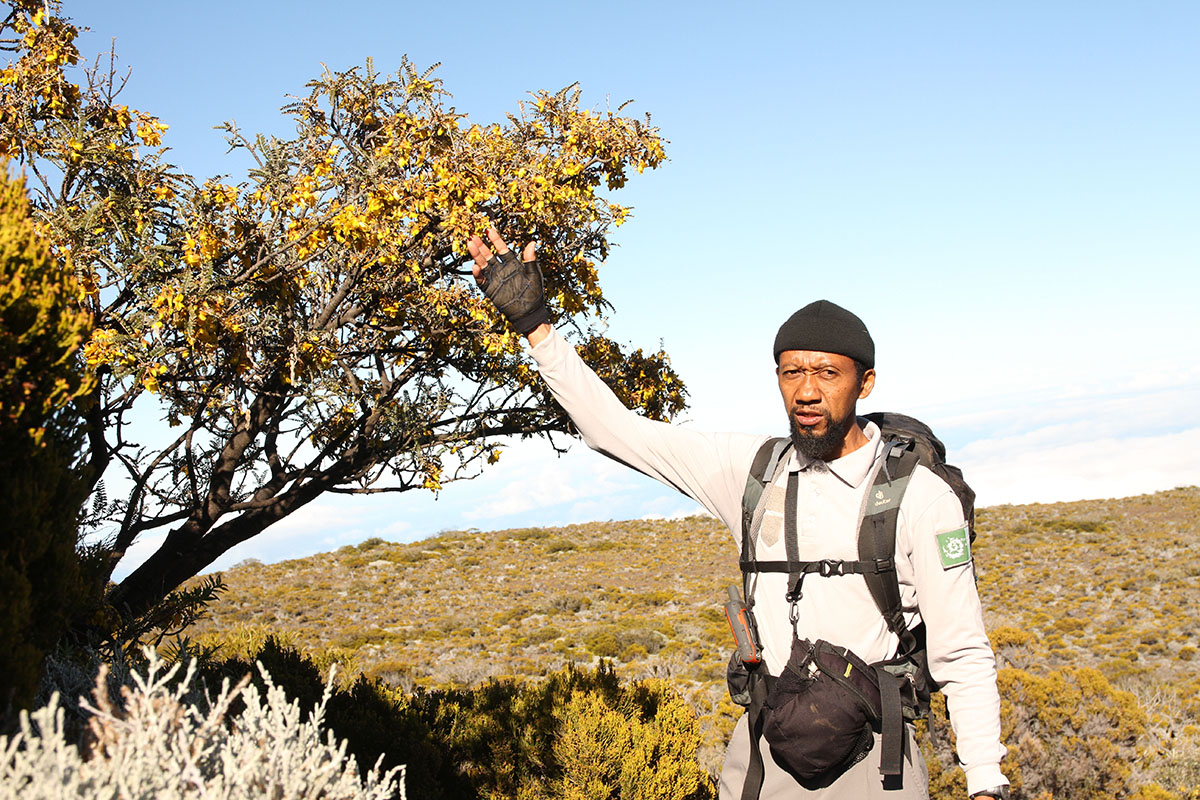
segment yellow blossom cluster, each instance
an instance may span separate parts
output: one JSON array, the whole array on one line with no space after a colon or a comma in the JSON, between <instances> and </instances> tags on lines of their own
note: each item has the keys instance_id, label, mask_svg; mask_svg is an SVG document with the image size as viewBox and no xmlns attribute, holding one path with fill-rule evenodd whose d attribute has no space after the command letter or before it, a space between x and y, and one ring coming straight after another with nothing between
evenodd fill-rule
<instances>
[{"instance_id":1,"label":"yellow blossom cluster","mask_svg":"<svg viewBox=\"0 0 1200 800\"><path fill-rule=\"evenodd\" d=\"M239 191L237 187L210 180L205 182L202 188L202 196L215 206L220 207L236 207L238 200Z\"/></svg>"},{"instance_id":2,"label":"yellow blossom cluster","mask_svg":"<svg viewBox=\"0 0 1200 800\"><path fill-rule=\"evenodd\" d=\"M188 232L185 236L182 251L183 262L191 266L195 266L212 262L221 251L222 240L217 230L208 225L201 225L195 230Z\"/></svg>"},{"instance_id":3,"label":"yellow blossom cluster","mask_svg":"<svg viewBox=\"0 0 1200 800\"><path fill-rule=\"evenodd\" d=\"M80 104L79 88L63 75L63 68L78 63L79 55L75 42L79 30L61 18L46 12L59 4L16 0L0 28L0 33L15 36L20 42L19 57L0 72L0 152L0 158L18 158L28 151L39 152L53 142L44 134L45 120L73 114Z\"/></svg>"},{"instance_id":4,"label":"yellow blossom cluster","mask_svg":"<svg viewBox=\"0 0 1200 800\"><path fill-rule=\"evenodd\" d=\"M130 367L136 363L136 359L132 352L124 346L124 337L116 330L112 328L96 328L92 333L90 338L83 348L83 354L87 363L91 366L122 364Z\"/></svg>"},{"instance_id":5,"label":"yellow blossom cluster","mask_svg":"<svg viewBox=\"0 0 1200 800\"><path fill-rule=\"evenodd\" d=\"M136 130L136 136L146 145L152 147L159 147L162 143L162 133L170 127L162 123L156 118L142 112L136 112L137 121Z\"/></svg>"}]
</instances>

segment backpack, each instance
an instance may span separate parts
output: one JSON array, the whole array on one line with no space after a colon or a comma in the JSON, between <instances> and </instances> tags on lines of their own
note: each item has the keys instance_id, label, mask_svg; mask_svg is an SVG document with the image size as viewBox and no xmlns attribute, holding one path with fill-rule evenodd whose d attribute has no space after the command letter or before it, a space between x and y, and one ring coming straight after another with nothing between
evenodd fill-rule
<instances>
[{"instance_id":1,"label":"backpack","mask_svg":"<svg viewBox=\"0 0 1200 800\"><path fill-rule=\"evenodd\" d=\"M752 532L754 513L765 490L785 464L792 443L788 438L767 439L754 457L743 496L741 568L747 605L753 610L751 575L756 572L785 572L789 575L788 598L797 599L807 574L824 575L861 574L890 631L900 639L898 656L877 666L897 676L901 692L889 691L883 705L881 773L899 776L903 754L903 721L920 718L928 712L930 693L937 687L928 672L923 623L910 631L903 619L900 590L895 568L895 541L899 508L913 471L919 463L943 479L959 498L968 527L969 541L974 542L974 492L964 481L961 470L945 462L945 447L928 426L911 417L886 411L864 415L880 428L885 450L859 515L859 561L826 560L815 562L799 561L789 540L788 561L762 561L755 559ZM762 778L762 764L755 731L762 726L762 706L772 678L755 668L746 675L749 685L743 693L751 718L751 764L742 798L757 797Z\"/></svg>"}]
</instances>

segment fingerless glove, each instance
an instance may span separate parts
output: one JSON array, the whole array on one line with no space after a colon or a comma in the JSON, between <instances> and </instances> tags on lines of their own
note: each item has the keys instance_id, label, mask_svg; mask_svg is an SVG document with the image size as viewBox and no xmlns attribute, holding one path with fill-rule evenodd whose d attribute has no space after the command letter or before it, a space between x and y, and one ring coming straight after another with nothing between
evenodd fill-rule
<instances>
[{"instance_id":1,"label":"fingerless glove","mask_svg":"<svg viewBox=\"0 0 1200 800\"><path fill-rule=\"evenodd\" d=\"M519 334L527 335L542 324L550 322L550 312L545 300L542 274L537 260L522 262L515 252L510 251L501 255L494 255L488 262L482 274L482 287L485 294Z\"/></svg>"}]
</instances>

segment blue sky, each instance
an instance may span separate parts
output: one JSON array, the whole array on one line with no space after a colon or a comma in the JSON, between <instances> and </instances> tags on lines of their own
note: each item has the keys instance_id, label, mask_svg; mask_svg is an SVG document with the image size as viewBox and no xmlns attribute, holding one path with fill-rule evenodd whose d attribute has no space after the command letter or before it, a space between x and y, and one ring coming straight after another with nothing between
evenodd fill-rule
<instances>
[{"instance_id":1,"label":"blue sky","mask_svg":"<svg viewBox=\"0 0 1200 800\"><path fill-rule=\"evenodd\" d=\"M127 1L119 4L68 3L65 11L91 30L81 41L84 53L106 51L114 37L120 64L133 71L123 100L163 118L176 163L193 175L240 174L246 165L226 157L217 124L233 118L248 132L289 133L278 108L324 65L341 70L374 58L377 69L392 71L405 53L420 68L435 64L458 109L481 123L503 119L529 91L580 82L588 106L634 102L669 138L668 163L613 196L636 208L600 278L616 308L609 334L639 347L664 344L693 395L685 424L774 434L784 429L769 347L776 328L793 310L821 296L851 308L867 322L878 345L878 388L863 410L895 409L924 417L944 438L985 504L1118 496L1200 483L1200 278L1200 47L1200 5L1191 2L833 3L574 2L501 4L219 2L172 4ZM690 513L691 501L584 451L557 459L546 445L512 447L489 475L441 493L323 500L224 557L218 567L250 556L271 561L328 549L376 535L399 541L466 526L484 529Z\"/></svg>"}]
</instances>

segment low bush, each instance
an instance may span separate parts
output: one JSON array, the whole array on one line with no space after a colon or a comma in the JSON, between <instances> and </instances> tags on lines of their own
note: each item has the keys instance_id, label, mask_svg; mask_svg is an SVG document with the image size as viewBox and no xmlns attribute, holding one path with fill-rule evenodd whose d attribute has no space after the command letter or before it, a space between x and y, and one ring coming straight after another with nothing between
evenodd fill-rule
<instances>
[{"instance_id":1,"label":"low bush","mask_svg":"<svg viewBox=\"0 0 1200 800\"><path fill-rule=\"evenodd\" d=\"M1001 699L1002 740L1008 745L1008 755L1001 767L1011 782L1013 800L1108 800L1130 796L1133 766L1142 755L1137 744L1146 730L1147 716L1132 693L1115 689L1098 670L1070 667L1038 675L1021 669L999 669L998 682ZM932 736L921 736L922 747L930 774L930 795L934 798L965 796L965 778L957 767L943 694L934 694L932 715L920 725L933 730Z\"/></svg>"},{"instance_id":2,"label":"low bush","mask_svg":"<svg viewBox=\"0 0 1200 800\"><path fill-rule=\"evenodd\" d=\"M606 798L657 798L679 800L712 796L711 779L696 763L697 725L695 714L661 681L646 681L623 695L615 706L607 703L601 694L575 690L565 705L556 711L562 731L553 743L553 754L562 768L561 776L553 782L551 796L572 800L602 800Z\"/></svg>"},{"instance_id":3,"label":"low bush","mask_svg":"<svg viewBox=\"0 0 1200 800\"><path fill-rule=\"evenodd\" d=\"M610 664L602 663L594 669L564 668L537 680L492 680L469 688L397 690L378 680L361 676L347 688L333 689L325 704L325 723L360 764L377 764L381 770L405 765L406 788L414 797L465 800L482 797L554 800L564 797L593 800L710 800L716 796L714 781L701 766L697 755L701 740L696 713L686 701L660 680L620 682ZM327 690L315 660L269 638L256 656L279 687L302 706L320 699ZM246 673L247 663L233 659L206 665L203 673L215 679Z\"/></svg>"},{"instance_id":4,"label":"low bush","mask_svg":"<svg viewBox=\"0 0 1200 800\"><path fill-rule=\"evenodd\" d=\"M1145 731L1146 717L1132 693L1115 690L1099 671L1087 668L1064 668L1040 677L1021 670L1001 670L998 682L1002 699L1003 740L1009 744L1010 753L1005 772L1016 787L1020 786L1024 797L1035 797L1046 791L1050 796L1095 800L1118 797L1125 791L1137 750L1138 737Z\"/></svg>"},{"instance_id":5,"label":"low bush","mask_svg":"<svg viewBox=\"0 0 1200 800\"><path fill-rule=\"evenodd\" d=\"M80 702L89 722L83 748L65 724L58 693L41 709L21 715L19 734L0 738L0 800L56 800L60 798L127 797L164 799L213 797L268 797L280 800L321 797L331 800L380 800L405 796L402 768L381 774L374 768L361 777L353 756L347 756L345 745L323 729L323 716L332 691L328 682L307 720L302 720L300 702L291 701L264 669L259 674L265 693L247 679L232 687L227 679L214 698L197 691L194 665L180 678L181 663L169 668L151 651L145 676L134 670L131 685L122 688L117 703L110 697L106 673L102 668L91 702Z\"/></svg>"}]
</instances>

